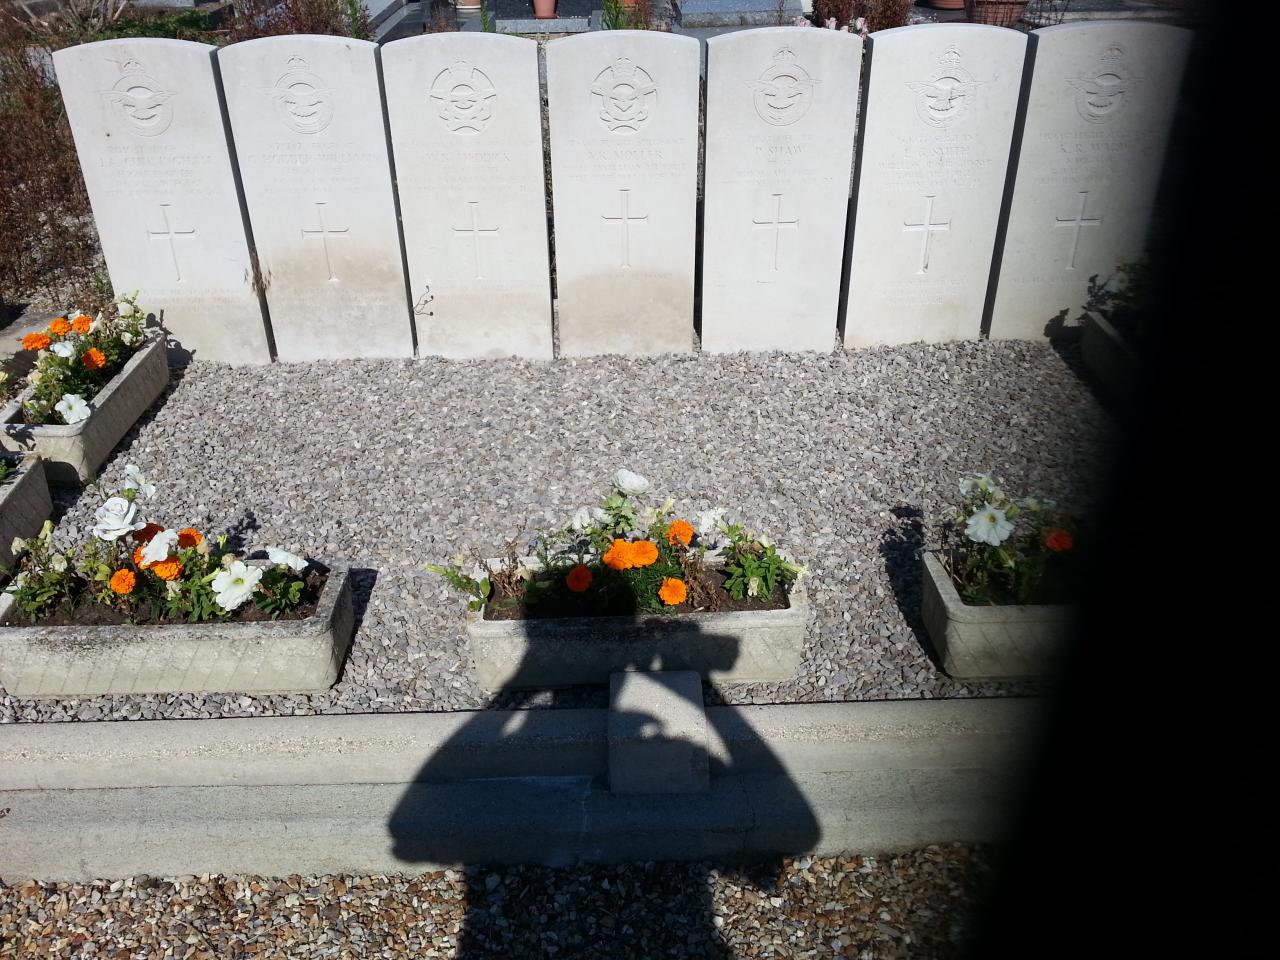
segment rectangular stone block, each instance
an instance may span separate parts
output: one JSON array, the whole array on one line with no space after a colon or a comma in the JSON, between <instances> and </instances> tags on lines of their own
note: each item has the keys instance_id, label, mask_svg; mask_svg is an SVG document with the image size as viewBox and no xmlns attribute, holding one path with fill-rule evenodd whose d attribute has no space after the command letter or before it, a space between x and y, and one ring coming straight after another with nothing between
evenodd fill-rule
<instances>
[{"instance_id":1,"label":"rectangular stone block","mask_svg":"<svg viewBox=\"0 0 1280 960\"><path fill-rule=\"evenodd\" d=\"M666 671L658 672L622 672L611 675L608 726L610 792L617 794L660 794L705 792L709 787L707 724L700 677L695 671Z\"/></svg>"},{"instance_id":2,"label":"rectangular stone block","mask_svg":"<svg viewBox=\"0 0 1280 960\"><path fill-rule=\"evenodd\" d=\"M537 54L535 41L486 33L455 32L424 35L388 43L381 51L412 295L415 307L420 353L459 358L518 356L540 359L552 358L550 275Z\"/></svg>"},{"instance_id":3,"label":"rectangular stone block","mask_svg":"<svg viewBox=\"0 0 1280 960\"><path fill-rule=\"evenodd\" d=\"M884 30L873 35L851 257L844 344L850 348L917 341L933 342L979 337L1026 51L1026 36L1011 29L971 24L931 24Z\"/></svg>"},{"instance_id":4,"label":"rectangular stone block","mask_svg":"<svg viewBox=\"0 0 1280 960\"><path fill-rule=\"evenodd\" d=\"M222 108L213 46L177 40L144 38L110 40L66 48L53 53L54 64L114 290L137 295L169 330L181 354L231 363L265 363L271 360L260 302L254 286L246 224Z\"/></svg>"},{"instance_id":5,"label":"rectangular stone block","mask_svg":"<svg viewBox=\"0 0 1280 960\"><path fill-rule=\"evenodd\" d=\"M858 36L836 31L781 27L731 33L709 39L703 257L702 348L714 352L742 350L831 350L835 341L863 41Z\"/></svg>"},{"instance_id":6,"label":"rectangular stone block","mask_svg":"<svg viewBox=\"0 0 1280 960\"><path fill-rule=\"evenodd\" d=\"M219 51L226 100L267 298L278 358L289 362L326 359L412 357L413 340L375 43L340 37L300 35L271 37L232 44Z\"/></svg>"},{"instance_id":7,"label":"rectangular stone block","mask_svg":"<svg viewBox=\"0 0 1280 960\"><path fill-rule=\"evenodd\" d=\"M5 455L2 460L11 469L0 483L0 569L11 567L15 559L11 547L15 538L27 539L37 535L52 512L51 497L42 461L36 457L21 458Z\"/></svg>"},{"instance_id":8,"label":"rectangular stone block","mask_svg":"<svg viewBox=\"0 0 1280 960\"><path fill-rule=\"evenodd\" d=\"M1038 339L1046 335L1052 320L1076 320L1087 299L1090 276L1110 278L1122 262L1136 260L1143 252L1190 43L1190 31L1161 24L1108 20L1054 26L1031 33L1034 64L990 324L990 337Z\"/></svg>"},{"instance_id":9,"label":"rectangular stone block","mask_svg":"<svg viewBox=\"0 0 1280 960\"><path fill-rule=\"evenodd\" d=\"M550 41L546 48L550 126L560 351L563 356L607 354L651 355L692 350L700 58L698 42L693 38L648 31L599 31Z\"/></svg>"}]
</instances>

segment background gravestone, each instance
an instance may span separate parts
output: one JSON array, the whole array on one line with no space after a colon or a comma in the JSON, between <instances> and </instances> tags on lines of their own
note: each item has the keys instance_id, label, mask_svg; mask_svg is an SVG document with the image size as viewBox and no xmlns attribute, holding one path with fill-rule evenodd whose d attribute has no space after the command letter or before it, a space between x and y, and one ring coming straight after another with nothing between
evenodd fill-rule
<instances>
[{"instance_id":1,"label":"background gravestone","mask_svg":"<svg viewBox=\"0 0 1280 960\"><path fill-rule=\"evenodd\" d=\"M545 190L536 41L491 33L437 33L393 42L381 48L387 101L398 181L408 266L421 353L457 357L522 356L549 360L552 356L552 329Z\"/></svg>"},{"instance_id":2,"label":"background gravestone","mask_svg":"<svg viewBox=\"0 0 1280 960\"><path fill-rule=\"evenodd\" d=\"M219 51L229 114L267 296L279 360L291 361L369 357L412 357L413 345L374 42L327 36L278 36L233 44Z\"/></svg>"},{"instance_id":3,"label":"background gravestone","mask_svg":"<svg viewBox=\"0 0 1280 960\"><path fill-rule=\"evenodd\" d=\"M845 343L847 347L979 337L1025 56L1026 35L1010 29L969 24L939 24L897 28L876 33L871 39L870 66L850 271Z\"/></svg>"},{"instance_id":4,"label":"background gravestone","mask_svg":"<svg viewBox=\"0 0 1280 960\"><path fill-rule=\"evenodd\" d=\"M566 357L608 353L658 354L692 349L700 57L697 40L661 32L603 31L551 41L546 48L549 102L560 351Z\"/></svg>"},{"instance_id":5,"label":"background gravestone","mask_svg":"<svg viewBox=\"0 0 1280 960\"><path fill-rule=\"evenodd\" d=\"M138 292L140 306L159 315L181 350L203 359L240 363L265 363L271 360L260 303L254 289L248 240L220 104L212 46L169 39L108 40L55 51L54 62L113 288L119 293Z\"/></svg>"},{"instance_id":6,"label":"background gravestone","mask_svg":"<svg viewBox=\"0 0 1280 960\"><path fill-rule=\"evenodd\" d=\"M739 32L709 39L701 332L703 350L721 352L740 350L832 350L836 329L861 60L861 38L844 32L784 27Z\"/></svg>"},{"instance_id":7,"label":"background gravestone","mask_svg":"<svg viewBox=\"0 0 1280 960\"><path fill-rule=\"evenodd\" d=\"M1137 259L1142 253L1188 51L1190 33L1176 27L1135 22L1103 21L1050 27L1032 34L1035 60L990 328L992 338L1040 338L1058 315L1079 311L1087 300L1090 276L1112 277L1119 263Z\"/></svg>"}]
</instances>

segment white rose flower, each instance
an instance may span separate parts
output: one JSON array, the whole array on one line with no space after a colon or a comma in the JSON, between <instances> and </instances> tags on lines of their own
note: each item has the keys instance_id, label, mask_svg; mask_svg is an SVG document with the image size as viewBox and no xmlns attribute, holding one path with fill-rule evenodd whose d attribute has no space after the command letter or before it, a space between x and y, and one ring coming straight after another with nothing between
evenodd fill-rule
<instances>
[{"instance_id":1,"label":"white rose flower","mask_svg":"<svg viewBox=\"0 0 1280 960\"><path fill-rule=\"evenodd\" d=\"M124 483L124 490L136 490L148 499L154 498L156 491L156 485L148 481L146 477L136 465L130 464L125 466L126 479Z\"/></svg>"},{"instance_id":2,"label":"white rose flower","mask_svg":"<svg viewBox=\"0 0 1280 960\"><path fill-rule=\"evenodd\" d=\"M145 522L138 515L137 506L124 497L110 497L95 513L96 523L92 531L95 536L104 541L113 541L145 526Z\"/></svg>"},{"instance_id":3,"label":"white rose flower","mask_svg":"<svg viewBox=\"0 0 1280 960\"><path fill-rule=\"evenodd\" d=\"M141 557L144 564L158 563L164 561L175 551L179 537L179 532L172 530L164 530L156 534L144 547Z\"/></svg>"},{"instance_id":4,"label":"white rose flower","mask_svg":"<svg viewBox=\"0 0 1280 960\"><path fill-rule=\"evenodd\" d=\"M980 508L969 517L965 530L966 535L975 542L998 546L1009 537L1014 529L1014 524L1006 518L1004 511L989 504Z\"/></svg>"},{"instance_id":5,"label":"white rose flower","mask_svg":"<svg viewBox=\"0 0 1280 960\"><path fill-rule=\"evenodd\" d=\"M131 346L143 339L141 334L136 334L128 330L124 330L120 332L120 340L127 345Z\"/></svg>"},{"instance_id":6,"label":"white rose flower","mask_svg":"<svg viewBox=\"0 0 1280 960\"><path fill-rule=\"evenodd\" d=\"M63 359L70 359L74 357L76 352L76 347L71 343L64 341L51 344L50 351Z\"/></svg>"},{"instance_id":7,"label":"white rose flower","mask_svg":"<svg viewBox=\"0 0 1280 960\"><path fill-rule=\"evenodd\" d=\"M60 400L55 404L54 408L63 418L68 425L85 420L90 416L91 411L89 405L81 396L73 394L64 394Z\"/></svg>"},{"instance_id":8,"label":"white rose flower","mask_svg":"<svg viewBox=\"0 0 1280 960\"><path fill-rule=\"evenodd\" d=\"M307 560L286 550L275 548L267 548L266 552L270 561L274 564L288 567L297 572L301 572L305 570L308 564Z\"/></svg>"},{"instance_id":9,"label":"white rose flower","mask_svg":"<svg viewBox=\"0 0 1280 960\"><path fill-rule=\"evenodd\" d=\"M697 531L701 540L708 541L714 539L719 531L719 526L723 521L726 510L718 507L711 510L700 512L698 516Z\"/></svg>"},{"instance_id":10,"label":"white rose flower","mask_svg":"<svg viewBox=\"0 0 1280 960\"><path fill-rule=\"evenodd\" d=\"M625 469L619 469L614 476L614 484L623 494L634 495L643 494L651 488L648 480L640 475Z\"/></svg>"},{"instance_id":11,"label":"white rose flower","mask_svg":"<svg viewBox=\"0 0 1280 960\"><path fill-rule=\"evenodd\" d=\"M11 545L11 553L16 556L26 550L27 544L23 538L19 537L15 537Z\"/></svg>"},{"instance_id":12,"label":"white rose flower","mask_svg":"<svg viewBox=\"0 0 1280 960\"><path fill-rule=\"evenodd\" d=\"M593 521L593 516L591 508L587 507L580 507L573 515L570 521L570 527L576 532L582 532L592 525Z\"/></svg>"},{"instance_id":13,"label":"white rose flower","mask_svg":"<svg viewBox=\"0 0 1280 960\"><path fill-rule=\"evenodd\" d=\"M62 573L66 571L68 567L68 562L65 556L59 554L55 554L50 559L50 565L54 572L58 573Z\"/></svg>"},{"instance_id":14,"label":"white rose flower","mask_svg":"<svg viewBox=\"0 0 1280 960\"><path fill-rule=\"evenodd\" d=\"M211 584L217 604L227 611L238 609L250 596L263 576L263 570L258 567L250 567L237 559L214 577Z\"/></svg>"}]
</instances>

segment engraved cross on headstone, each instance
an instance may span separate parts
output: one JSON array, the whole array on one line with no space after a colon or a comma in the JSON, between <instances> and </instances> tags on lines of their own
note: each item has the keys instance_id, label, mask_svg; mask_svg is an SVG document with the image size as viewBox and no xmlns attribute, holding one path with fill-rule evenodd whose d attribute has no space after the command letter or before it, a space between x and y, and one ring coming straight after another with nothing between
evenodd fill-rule
<instances>
[{"instance_id":1,"label":"engraved cross on headstone","mask_svg":"<svg viewBox=\"0 0 1280 960\"><path fill-rule=\"evenodd\" d=\"M499 234L500 227L485 228L479 227L479 201L467 201L470 212L471 227L460 228L456 227L452 228L454 234L471 234L473 243L474 279L483 279L481 267L481 254L480 241L483 234Z\"/></svg>"},{"instance_id":2,"label":"engraved cross on headstone","mask_svg":"<svg viewBox=\"0 0 1280 960\"><path fill-rule=\"evenodd\" d=\"M647 224L648 215L631 217L629 209L630 188L620 188L620 216L601 215L605 221L619 222L621 229L621 267L630 268L630 249L629 226L632 222Z\"/></svg>"},{"instance_id":3,"label":"engraved cross on headstone","mask_svg":"<svg viewBox=\"0 0 1280 960\"><path fill-rule=\"evenodd\" d=\"M174 269L176 282L182 282L182 275L174 241L177 238L193 238L196 232L195 228L184 230L175 230L169 222L169 208L173 205L166 203L159 204L164 230L160 231L147 230L150 240L167 240Z\"/></svg>"},{"instance_id":4,"label":"engraved cross on headstone","mask_svg":"<svg viewBox=\"0 0 1280 960\"><path fill-rule=\"evenodd\" d=\"M1088 201L1089 191L1083 191L1079 193L1080 200L1078 210L1074 218L1055 218L1055 227L1063 227L1074 228L1073 236L1065 269L1074 271L1080 238L1080 232L1083 227L1100 227L1103 217L1085 218L1085 212Z\"/></svg>"},{"instance_id":5,"label":"engraved cross on headstone","mask_svg":"<svg viewBox=\"0 0 1280 960\"><path fill-rule=\"evenodd\" d=\"M303 227L301 231L304 238L313 237L319 237L322 244L329 281L337 281L333 268L328 243L329 237L345 237L349 232L349 228L331 229L325 226L323 210L327 203L317 201L314 205L317 210L319 230L309 230Z\"/></svg>"},{"instance_id":6,"label":"engraved cross on headstone","mask_svg":"<svg viewBox=\"0 0 1280 960\"><path fill-rule=\"evenodd\" d=\"M922 223L904 223L904 232L923 232L920 260L916 274L924 274L928 271L931 250L932 236L934 232L949 232L951 220L933 222L933 211L935 196L926 196L927 204L926 214Z\"/></svg>"},{"instance_id":7,"label":"engraved cross on headstone","mask_svg":"<svg viewBox=\"0 0 1280 960\"><path fill-rule=\"evenodd\" d=\"M772 194L773 205L772 220L753 219L752 223L757 228L772 228L772 250L771 265L769 273L776 274L779 270L780 244L780 233L783 228L798 230L798 218L787 220L782 219L782 210L783 194ZM771 282L761 278L758 282Z\"/></svg>"}]
</instances>

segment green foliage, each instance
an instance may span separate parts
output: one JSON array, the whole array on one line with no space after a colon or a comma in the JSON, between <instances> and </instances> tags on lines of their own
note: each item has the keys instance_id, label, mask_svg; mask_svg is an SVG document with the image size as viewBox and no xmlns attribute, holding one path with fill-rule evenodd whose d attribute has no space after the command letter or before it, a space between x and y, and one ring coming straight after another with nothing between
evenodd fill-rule
<instances>
[{"instance_id":1,"label":"green foliage","mask_svg":"<svg viewBox=\"0 0 1280 960\"><path fill-rule=\"evenodd\" d=\"M472 597L468 604L468 609L474 611L479 610L491 594L491 578L487 576L478 579L467 574L463 571L461 558L455 558L449 566L430 564L423 564L426 569L443 577L454 588Z\"/></svg>"},{"instance_id":2,"label":"green foliage","mask_svg":"<svg viewBox=\"0 0 1280 960\"><path fill-rule=\"evenodd\" d=\"M623 0L602 0L602 16L601 25L604 30L619 30L628 28L628 12Z\"/></svg>"},{"instance_id":3,"label":"green foliage","mask_svg":"<svg viewBox=\"0 0 1280 960\"><path fill-rule=\"evenodd\" d=\"M725 553L724 571L727 576L724 589L736 600L751 599L768 600L779 584L788 586L805 572L803 568L788 561L779 554L774 544L737 524L722 524L721 528L729 540L729 546Z\"/></svg>"},{"instance_id":4,"label":"green foliage","mask_svg":"<svg viewBox=\"0 0 1280 960\"><path fill-rule=\"evenodd\" d=\"M300 605L306 581L288 567L277 566L265 571L254 598L255 605L274 619ZM212 600L212 590L209 596Z\"/></svg>"},{"instance_id":5,"label":"green foliage","mask_svg":"<svg viewBox=\"0 0 1280 960\"><path fill-rule=\"evenodd\" d=\"M487 0L481 0L480 9L480 15L482 30L491 33L496 32L496 22L489 8Z\"/></svg>"},{"instance_id":6,"label":"green foliage","mask_svg":"<svg viewBox=\"0 0 1280 960\"><path fill-rule=\"evenodd\" d=\"M66 423L55 407L64 396L75 395L90 403L98 393L145 343L145 312L136 305L136 295L118 298L119 309L113 304L100 314L93 330L83 334L72 331L63 335L48 333L54 343L40 352L35 369L29 379L33 386L32 396L22 404L25 421L33 424ZM91 350L99 351L105 362L99 369L86 366L85 359ZM54 352L53 346L62 343L74 349L70 357L63 357ZM74 314L64 319L74 320Z\"/></svg>"},{"instance_id":7,"label":"green foliage","mask_svg":"<svg viewBox=\"0 0 1280 960\"><path fill-rule=\"evenodd\" d=\"M1096 274L1090 277L1085 311L1103 316L1133 346L1142 346L1147 337L1150 321L1149 308L1155 294L1153 273L1149 259L1144 257L1135 261L1120 264L1114 276L1104 281Z\"/></svg>"},{"instance_id":8,"label":"green foliage","mask_svg":"<svg viewBox=\"0 0 1280 960\"><path fill-rule=\"evenodd\" d=\"M17 556L25 552L25 556L20 556L18 569L5 569L5 573L13 577L14 581L7 589L13 595L17 610L33 622L44 613L62 603L72 604L73 600L73 581L64 574L72 565L67 555L54 550L52 546L53 522L46 521L38 536L26 540L16 539L12 545L12 552Z\"/></svg>"}]
</instances>

